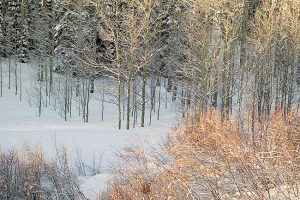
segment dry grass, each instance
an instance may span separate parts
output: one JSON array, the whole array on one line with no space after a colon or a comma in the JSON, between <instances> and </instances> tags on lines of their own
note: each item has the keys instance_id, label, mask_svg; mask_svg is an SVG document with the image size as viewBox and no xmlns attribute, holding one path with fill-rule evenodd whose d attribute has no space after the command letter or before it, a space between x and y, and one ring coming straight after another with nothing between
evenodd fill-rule
<instances>
[{"instance_id":1,"label":"dry grass","mask_svg":"<svg viewBox=\"0 0 300 200\"><path fill-rule=\"evenodd\" d=\"M262 123L257 122L254 129L247 127L239 127L233 119L222 120L217 112L211 111L200 116L196 119L186 119L182 126L171 134L168 143L163 150L148 154L142 148L137 146L129 148L119 155L122 161L121 165L112 169L115 176L110 182L107 192L100 197L100 199L126 200L135 199L259 199L300 199L300 193L299 187L300 163L300 119L296 117L283 118L280 113L270 117ZM251 141L244 141L240 135L250 135ZM253 133L247 130L255 130Z\"/></svg>"},{"instance_id":2,"label":"dry grass","mask_svg":"<svg viewBox=\"0 0 300 200\"><path fill-rule=\"evenodd\" d=\"M66 200L70 199L75 200L86 199L80 191L76 176L73 169L69 166L67 153L64 148L58 150L56 159L50 162L44 158L44 154L40 146L30 146L25 144L22 151L11 150L11 151L0 152L0 199L44 200L49 199Z\"/></svg>"}]
</instances>

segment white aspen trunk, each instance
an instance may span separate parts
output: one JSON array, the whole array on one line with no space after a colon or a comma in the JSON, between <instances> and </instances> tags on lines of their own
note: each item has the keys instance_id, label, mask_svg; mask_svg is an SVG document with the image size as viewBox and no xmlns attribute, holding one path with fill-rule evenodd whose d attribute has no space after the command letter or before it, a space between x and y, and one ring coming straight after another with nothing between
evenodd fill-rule
<instances>
[{"instance_id":1,"label":"white aspen trunk","mask_svg":"<svg viewBox=\"0 0 300 200\"><path fill-rule=\"evenodd\" d=\"M9 56L9 67L8 65L9 69L9 73L8 75L9 81L8 79L9 83L8 88L10 91L11 85L11 59Z\"/></svg>"},{"instance_id":2,"label":"white aspen trunk","mask_svg":"<svg viewBox=\"0 0 300 200\"><path fill-rule=\"evenodd\" d=\"M3 95L3 68L1 60L0 62L0 96L2 99Z\"/></svg>"},{"instance_id":3,"label":"white aspen trunk","mask_svg":"<svg viewBox=\"0 0 300 200\"><path fill-rule=\"evenodd\" d=\"M169 87L167 83L166 85L167 79L165 79L165 83L166 87L165 88L166 92L165 93L165 109L167 109L168 105L168 91L167 87Z\"/></svg>"},{"instance_id":4,"label":"white aspen trunk","mask_svg":"<svg viewBox=\"0 0 300 200\"><path fill-rule=\"evenodd\" d=\"M161 119L160 118L160 114L161 100L161 90L162 86L161 82L161 78L159 78L160 85L159 86L158 102L157 116L157 120Z\"/></svg>"},{"instance_id":5,"label":"white aspen trunk","mask_svg":"<svg viewBox=\"0 0 300 200\"><path fill-rule=\"evenodd\" d=\"M17 63L17 59L15 62L14 68L14 72L15 86L15 94L17 97L18 93L18 81L17 70L18 66Z\"/></svg>"},{"instance_id":6,"label":"white aspen trunk","mask_svg":"<svg viewBox=\"0 0 300 200\"><path fill-rule=\"evenodd\" d=\"M142 106L141 121L141 127L144 127L145 125L145 117L146 101L146 70L145 68L147 67L144 67L143 72L142 90Z\"/></svg>"},{"instance_id":7,"label":"white aspen trunk","mask_svg":"<svg viewBox=\"0 0 300 200\"><path fill-rule=\"evenodd\" d=\"M131 108L130 105L131 107L130 101L131 103L131 83L130 78L127 83L128 84L127 89L127 109L126 124L126 129L129 130L130 126L130 112Z\"/></svg>"},{"instance_id":8,"label":"white aspen trunk","mask_svg":"<svg viewBox=\"0 0 300 200\"><path fill-rule=\"evenodd\" d=\"M68 85L67 74L65 71L65 78L64 93L64 120L67 121L67 117L68 103L68 96L67 98L68 94L68 88L67 90Z\"/></svg>"},{"instance_id":9,"label":"white aspen trunk","mask_svg":"<svg viewBox=\"0 0 300 200\"><path fill-rule=\"evenodd\" d=\"M73 80L71 77L71 83L69 89L69 117L72 118L72 106L73 92L73 86L72 88L73 84Z\"/></svg>"},{"instance_id":10,"label":"white aspen trunk","mask_svg":"<svg viewBox=\"0 0 300 200\"><path fill-rule=\"evenodd\" d=\"M121 128L122 124L122 115L121 100L121 86L122 88L121 83L120 75L119 74L118 81L118 128L121 129L122 127Z\"/></svg>"},{"instance_id":11,"label":"white aspen trunk","mask_svg":"<svg viewBox=\"0 0 300 200\"><path fill-rule=\"evenodd\" d=\"M23 87L22 82L22 67L20 64L19 71L19 99L21 103L22 99L22 94L23 90L22 85Z\"/></svg>"},{"instance_id":12,"label":"white aspen trunk","mask_svg":"<svg viewBox=\"0 0 300 200\"><path fill-rule=\"evenodd\" d=\"M104 105L105 97L104 90L103 88L102 94L102 98L101 111L101 120L103 123L104 119Z\"/></svg>"},{"instance_id":13,"label":"white aspen trunk","mask_svg":"<svg viewBox=\"0 0 300 200\"><path fill-rule=\"evenodd\" d=\"M90 122L89 121L89 109L90 95L90 85L91 85L90 81L87 81L87 85L86 90L87 94L86 107L86 123Z\"/></svg>"},{"instance_id":14,"label":"white aspen trunk","mask_svg":"<svg viewBox=\"0 0 300 200\"><path fill-rule=\"evenodd\" d=\"M45 63L44 63L43 67L43 71L45 72L45 106L47 109L48 105L48 94L49 96L48 89L48 70L46 66L46 63ZM45 60L44 62L47 62L46 61L47 59L46 57Z\"/></svg>"}]
</instances>

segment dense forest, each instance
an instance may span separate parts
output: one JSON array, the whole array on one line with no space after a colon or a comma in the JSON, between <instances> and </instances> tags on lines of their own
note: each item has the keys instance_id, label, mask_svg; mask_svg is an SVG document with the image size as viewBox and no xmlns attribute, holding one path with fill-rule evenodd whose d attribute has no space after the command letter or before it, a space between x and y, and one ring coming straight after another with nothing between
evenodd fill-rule
<instances>
[{"instance_id":1,"label":"dense forest","mask_svg":"<svg viewBox=\"0 0 300 200\"><path fill-rule=\"evenodd\" d=\"M172 95L171 101L176 102L181 113L194 113L196 109L202 112L212 107L220 111L225 118L232 114L242 119L242 111L249 109L253 118L281 110L286 115L291 112L298 112L300 102L298 93L299 87L299 25L300 9L298 1L277 0L275 1L259 0L209 1L145 0L140 1L108 0L62 1L46 0L1 0L0 5L1 12L0 23L1 62L9 59L9 82L18 78L18 63L13 63L14 57L21 63L29 63L37 69L37 79L41 85L43 103L38 107L46 106L57 96L63 96L62 108L66 121L70 110L72 93L82 96L81 100L84 120L88 121L88 107L90 95L95 89L95 80L105 77L114 83L115 87L110 93L119 109L119 125L121 129L122 115L126 115L126 126L128 130L133 117L135 125L140 118L141 126L145 126L145 113L156 111L156 100L161 93L160 84ZM54 77L57 73L64 77L59 86L55 85ZM62 87L64 91L60 94L56 87Z\"/></svg>"}]
</instances>

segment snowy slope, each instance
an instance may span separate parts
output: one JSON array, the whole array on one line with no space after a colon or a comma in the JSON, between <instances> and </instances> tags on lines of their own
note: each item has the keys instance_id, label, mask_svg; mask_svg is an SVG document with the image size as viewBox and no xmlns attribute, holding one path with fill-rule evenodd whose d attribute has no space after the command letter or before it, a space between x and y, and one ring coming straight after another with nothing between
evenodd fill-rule
<instances>
[{"instance_id":1,"label":"snowy slope","mask_svg":"<svg viewBox=\"0 0 300 200\"><path fill-rule=\"evenodd\" d=\"M22 66L22 101L20 101L19 95L15 95L13 79L11 89L8 91L8 75L7 68L5 65L4 70L4 77L3 96L0 100L0 149L19 148L26 142L33 144L41 144L47 156L51 158L55 156L56 148L64 145L75 160L79 153L85 163L90 164L95 156L98 157L102 156L101 165L104 173L96 176L81 178L83 191L93 199L96 193L104 187L103 184L108 179L109 175L105 173L106 168L115 160L114 153L117 149L121 148L130 143L138 141L144 143L151 143L156 144L162 141L168 132L170 127L176 124L178 120L171 107L162 110L161 116L161 120L157 121L155 116L151 125L144 128L137 128L126 131L125 129L117 130L117 113L116 106L111 104L106 103L104 113L105 115L103 123L101 120L100 102L95 100L91 101L90 123L84 123L80 117L75 115L66 122L51 107L43 109L42 117L37 117L37 108L32 105L32 90L33 86L32 75L34 72L30 66Z\"/></svg>"}]
</instances>

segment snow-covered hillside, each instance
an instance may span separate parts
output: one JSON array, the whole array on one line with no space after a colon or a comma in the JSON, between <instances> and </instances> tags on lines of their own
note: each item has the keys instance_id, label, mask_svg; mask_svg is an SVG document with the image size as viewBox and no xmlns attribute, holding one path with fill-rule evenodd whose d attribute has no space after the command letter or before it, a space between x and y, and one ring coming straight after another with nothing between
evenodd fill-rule
<instances>
[{"instance_id":1,"label":"snow-covered hillside","mask_svg":"<svg viewBox=\"0 0 300 200\"><path fill-rule=\"evenodd\" d=\"M0 146L3 151L12 148L16 148L20 149L25 142L34 145L38 144L42 146L47 157L51 159L55 156L57 147L64 146L67 150L75 164L77 159L81 158L87 166L92 165L93 161L101 162L101 174L91 177L87 171L86 176L79 179L82 181L82 188L87 197L95 197L96 192L103 187L105 181L110 176L105 172L112 162L116 161L114 154L115 151L133 142L138 142L144 144L157 144L163 141L170 128L178 122L176 115L173 110L175 106L170 104L167 109L161 109L160 120L153 119L151 126L142 127L132 128L128 131L124 129L118 131L117 120L117 106L110 103L104 103L104 118L102 122L101 117L102 102L97 99L92 97L90 104L90 118L89 123L84 123L80 116L75 114L65 122L63 117L50 106L43 109L41 117L38 116L38 108L34 105L35 91L35 85L39 83L34 80L35 73L35 69L30 66L25 65L19 66L18 74L22 74L22 79L17 79L22 81L22 86L18 85L19 90L17 95L15 95L15 85L14 78L11 78L11 90L8 89L8 72L7 65L3 67L3 96L0 100ZM76 100L74 100L74 113L76 113ZM22 91L22 99L20 102L20 91Z\"/></svg>"}]
</instances>

